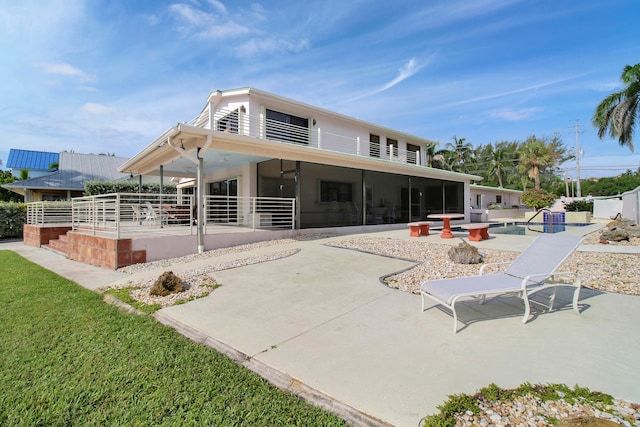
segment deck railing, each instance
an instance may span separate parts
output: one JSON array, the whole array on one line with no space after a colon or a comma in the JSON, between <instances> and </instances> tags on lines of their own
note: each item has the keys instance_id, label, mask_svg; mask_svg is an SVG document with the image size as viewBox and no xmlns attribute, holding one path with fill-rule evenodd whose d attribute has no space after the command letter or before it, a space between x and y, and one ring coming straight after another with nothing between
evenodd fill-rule
<instances>
[{"instance_id":1,"label":"deck railing","mask_svg":"<svg viewBox=\"0 0 640 427\"><path fill-rule=\"evenodd\" d=\"M99 233L112 235L119 239L123 232L134 232L160 230L172 227L188 228L191 234L195 234L198 221L195 203L193 195L134 193L115 193L111 194L75 198L70 202L33 202L27 204L27 224L34 225L61 224L71 224L73 230L78 230L95 234ZM231 225L259 229L295 229L295 199L287 198L217 196L206 196L203 207L205 215L203 224L205 232L208 225Z\"/></svg>"},{"instance_id":2,"label":"deck railing","mask_svg":"<svg viewBox=\"0 0 640 427\"><path fill-rule=\"evenodd\" d=\"M27 203L27 224L34 225L57 224L70 224L72 220L72 203L68 201L40 201Z\"/></svg>"},{"instance_id":3,"label":"deck railing","mask_svg":"<svg viewBox=\"0 0 640 427\"><path fill-rule=\"evenodd\" d=\"M248 114L238 109L224 109L216 112L213 116L211 125L209 108L207 108L188 124L196 127L207 128L211 126L216 130L223 132L243 135L259 139L269 140L298 145L302 145L313 148L400 163L421 165L421 158L420 151L416 151L398 148L390 144L370 142L357 137L341 135L329 131L325 131L320 127L309 127L286 123L276 120L268 119L263 115Z\"/></svg>"}]
</instances>

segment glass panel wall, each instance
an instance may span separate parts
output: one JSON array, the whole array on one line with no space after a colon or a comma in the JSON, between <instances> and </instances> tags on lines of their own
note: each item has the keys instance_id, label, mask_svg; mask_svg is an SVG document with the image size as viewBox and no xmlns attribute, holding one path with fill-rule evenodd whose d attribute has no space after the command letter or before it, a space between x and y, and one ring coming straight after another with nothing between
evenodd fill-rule
<instances>
[{"instance_id":1,"label":"glass panel wall","mask_svg":"<svg viewBox=\"0 0 640 427\"><path fill-rule=\"evenodd\" d=\"M371 171L301 162L299 166L299 207L301 228L399 223L421 220L425 220L429 214L448 212L464 213L464 184L456 182ZM295 184L295 174L296 162L275 159L258 164L258 195L273 197L296 197Z\"/></svg>"}]
</instances>

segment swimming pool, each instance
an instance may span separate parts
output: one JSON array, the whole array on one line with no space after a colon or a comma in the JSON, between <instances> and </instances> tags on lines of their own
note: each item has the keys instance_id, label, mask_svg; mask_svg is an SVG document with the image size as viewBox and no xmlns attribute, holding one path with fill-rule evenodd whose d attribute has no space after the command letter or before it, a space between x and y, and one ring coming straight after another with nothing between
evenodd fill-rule
<instances>
[{"instance_id":1,"label":"swimming pool","mask_svg":"<svg viewBox=\"0 0 640 427\"><path fill-rule=\"evenodd\" d=\"M589 223L538 223L516 222L509 225L497 224L491 224L490 228L490 232L496 234L524 235L528 234L551 233L563 232L567 230L592 225Z\"/></svg>"}]
</instances>

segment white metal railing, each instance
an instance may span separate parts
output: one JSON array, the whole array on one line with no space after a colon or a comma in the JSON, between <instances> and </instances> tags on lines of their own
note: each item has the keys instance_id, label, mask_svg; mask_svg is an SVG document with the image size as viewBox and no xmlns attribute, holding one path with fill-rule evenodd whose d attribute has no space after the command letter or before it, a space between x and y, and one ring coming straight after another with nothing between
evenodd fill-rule
<instances>
[{"instance_id":1,"label":"white metal railing","mask_svg":"<svg viewBox=\"0 0 640 427\"><path fill-rule=\"evenodd\" d=\"M113 193L104 195L79 197L73 199L72 226L74 230L90 231L94 234L98 232L114 234L119 238L123 231L135 229L182 225L192 226L194 222L193 205L192 195L135 193Z\"/></svg>"},{"instance_id":2,"label":"white metal railing","mask_svg":"<svg viewBox=\"0 0 640 427\"><path fill-rule=\"evenodd\" d=\"M45 201L40 201L38 202L31 202L27 203L26 223L30 225L61 224L70 224L72 221L72 202L68 201L53 201L49 202Z\"/></svg>"},{"instance_id":3,"label":"white metal railing","mask_svg":"<svg viewBox=\"0 0 640 427\"><path fill-rule=\"evenodd\" d=\"M191 234L195 234L195 227L197 223L197 211L192 195L132 193L113 193L104 195L79 197L69 202L33 202L27 204L27 224L37 225L66 223L71 225L73 230L85 231L92 234L105 233L120 238L123 232L148 231L172 227L188 227ZM209 225L233 225L247 227L254 229L295 229L295 199L288 198L215 196L205 196L204 213L204 230Z\"/></svg>"},{"instance_id":4,"label":"white metal railing","mask_svg":"<svg viewBox=\"0 0 640 427\"><path fill-rule=\"evenodd\" d=\"M314 129L266 118L262 115L249 115L238 109L223 109L213 114L213 123L214 129L219 131L249 136L254 138L270 140L299 145L304 145L313 148L366 157L376 158L387 161L421 165L420 151L415 151L397 148L389 144L364 141L358 137L346 136L324 131L319 127ZM193 126L204 128L209 128L210 117L208 108L189 123Z\"/></svg>"},{"instance_id":5,"label":"white metal railing","mask_svg":"<svg viewBox=\"0 0 640 427\"><path fill-rule=\"evenodd\" d=\"M235 225L249 227L253 229L295 229L295 198L251 197L225 196L205 196L205 210L206 220L205 225Z\"/></svg>"}]
</instances>

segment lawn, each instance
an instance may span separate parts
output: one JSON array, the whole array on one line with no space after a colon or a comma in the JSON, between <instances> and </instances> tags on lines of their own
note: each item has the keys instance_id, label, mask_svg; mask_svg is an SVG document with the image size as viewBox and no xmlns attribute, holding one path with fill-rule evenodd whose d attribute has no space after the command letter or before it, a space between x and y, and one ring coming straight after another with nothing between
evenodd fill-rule
<instances>
[{"instance_id":1,"label":"lawn","mask_svg":"<svg viewBox=\"0 0 640 427\"><path fill-rule=\"evenodd\" d=\"M0 249L0 425L80 425L84 426L125 425L134 426L165 425L169 426L236 425L344 425L343 420L272 386L263 379L217 352L191 341L148 316L129 314L102 302L101 296L22 258L13 252Z\"/></svg>"}]
</instances>

